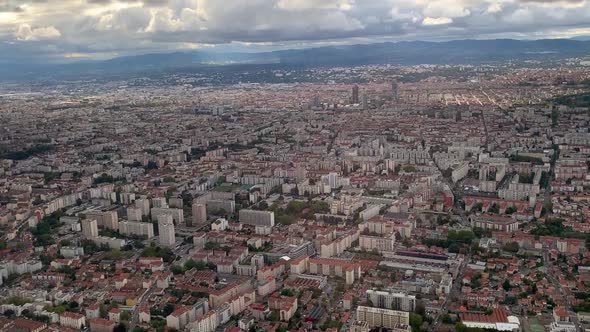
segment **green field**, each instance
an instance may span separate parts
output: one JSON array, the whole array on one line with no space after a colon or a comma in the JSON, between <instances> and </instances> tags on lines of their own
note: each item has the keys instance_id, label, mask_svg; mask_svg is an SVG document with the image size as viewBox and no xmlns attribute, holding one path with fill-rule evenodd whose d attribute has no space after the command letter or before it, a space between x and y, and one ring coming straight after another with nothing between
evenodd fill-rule
<instances>
[{"instance_id":1,"label":"green field","mask_svg":"<svg viewBox=\"0 0 590 332\"><path fill-rule=\"evenodd\" d=\"M223 184L214 188L213 191L222 192L231 192L241 187L239 186L241 185L227 184Z\"/></svg>"},{"instance_id":2,"label":"green field","mask_svg":"<svg viewBox=\"0 0 590 332\"><path fill-rule=\"evenodd\" d=\"M545 330L544 326L540 324L540 323L537 318L531 317L529 319L528 317L529 327L527 331L534 332L544 332Z\"/></svg>"}]
</instances>

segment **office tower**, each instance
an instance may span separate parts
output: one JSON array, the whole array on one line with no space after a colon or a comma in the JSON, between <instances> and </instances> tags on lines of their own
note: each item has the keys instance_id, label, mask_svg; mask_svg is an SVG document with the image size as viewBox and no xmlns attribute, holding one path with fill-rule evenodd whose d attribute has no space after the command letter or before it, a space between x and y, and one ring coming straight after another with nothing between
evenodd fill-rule
<instances>
[{"instance_id":1,"label":"office tower","mask_svg":"<svg viewBox=\"0 0 590 332\"><path fill-rule=\"evenodd\" d=\"M142 209L137 207L131 207L127 208L127 219L130 221L141 221L142 219Z\"/></svg>"},{"instance_id":2,"label":"office tower","mask_svg":"<svg viewBox=\"0 0 590 332\"><path fill-rule=\"evenodd\" d=\"M207 211L206 204L197 202L192 203L192 221L193 225L202 224L206 222L207 220Z\"/></svg>"},{"instance_id":3,"label":"office tower","mask_svg":"<svg viewBox=\"0 0 590 332\"><path fill-rule=\"evenodd\" d=\"M84 219L86 220L82 220L81 224L82 232L85 238L94 238L98 237L98 230L97 221L94 219Z\"/></svg>"},{"instance_id":4,"label":"office tower","mask_svg":"<svg viewBox=\"0 0 590 332\"><path fill-rule=\"evenodd\" d=\"M391 94L393 99L397 99L398 97L398 84L395 80L391 82Z\"/></svg>"},{"instance_id":5,"label":"office tower","mask_svg":"<svg viewBox=\"0 0 590 332\"><path fill-rule=\"evenodd\" d=\"M314 95L313 104L316 108L317 107L321 106L320 98L317 94L315 97Z\"/></svg>"},{"instance_id":6,"label":"office tower","mask_svg":"<svg viewBox=\"0 0 590 332\"><path fill-rule=\"evenodd\" d=\"M239 221L242 223L255 226L267 226L271 227L274 226L274 212L262 211L245 209L239 210Z\"/></svg>"},{"instance_id":7,"label":"office tower","mask_svg":"<svg viewBox=\"0 0 590 332\"><path fill-rule=\"evenodd\" d=\"M318 95L315 95L311 100L309 104L310 108L316 108L321 106L321 104L320 99Z\"/></svg>"},{"instance_id":8,"label":"office tower","mask_svg":"<svg viewBox=\"0 0 590 332\"><path fill-rule=\"evenodd\" d=\"M162 246L169 247L173 247L176 241L175 238L175 229L172 216L168 214L163 214L158 216L159 243Z\"/></svg>"},{"instance_id":9,"label":"office tower","mask_svg":"<svg viewBox=\"0 0 590 332\"><path fill-rule=\"evenodd\" d=\"M365 94L363 94L361 100L362 98L362 108L366 110L367 109L369 108L368 96Z\"/></svg>"},{"instance_id":10,"label":"office tower","mask_svg":"<svg viewBox=\"0 0 590 332\"><path fill-rule=\"evenodd\" d=\"M359 102L359 89L358 85L354 85L352 91L352 103L354 104L358 104Z\"/></svg>"}]
</instances>

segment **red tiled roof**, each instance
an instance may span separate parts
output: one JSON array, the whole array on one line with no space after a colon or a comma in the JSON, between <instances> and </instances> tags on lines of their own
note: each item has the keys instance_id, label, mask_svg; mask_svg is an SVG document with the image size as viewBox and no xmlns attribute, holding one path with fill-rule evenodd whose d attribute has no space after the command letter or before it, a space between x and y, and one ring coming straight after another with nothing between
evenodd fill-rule
<instances>
[{"instance_id":1,"label":"red tiled roof","mask_svg":"<svg viewBox=\"0 0 590 332\"><path fill-rule=\"evenodd\" d=\"M71 312L64 312L61 316L68 318L75 319L80 319L84 317L83 315L77 313Z\"/></svg>"},{"instance_id":2,"label":"red tiled roof","mask_svg":"<svg viewBox=\"0 0 590 332\"><path fill-rule=\"evenodd\" d=\"M99 325L106 326L114 326L115 324L115 322L104 318L94 318L89 320L91 326Z\"/></svg>"},{"instance_id":3,"label":"red tiled roof","mask_svg":"<svg viewBox=\"0 0 590 332\"><path fill-rule=\"evenodd\" d=\"M461 321L468 322L472 322L495 323L507 323L508 319L505 310L501 309L494 309L492 314L488 315L481 313L477 313L469 312L460 314Z\"/></svg>"},{"instance_id":4,"label":"red tiled roof","mask_svg":"<svg viewBox=\"0 0 590 332\"><path fill-rule=\"evenodd\" d=\"M258 303L252 303L251 305L250 303L250 308L256 310L258 310L262 311L266 309L266 306L264 304Z\"/></svg>"},{"instance_id":5,"label":"red tiled roof","mask_svg":"<svg viewBox=\"0 0 590 332\"><path fill-rule=\"evenodd\" d=\"M30 330L36 330L44 326L46 326L46 324L41 322L27 319L19 318L18 318L14 320L14 323L15 327L22 328Z\"/></svg>"},{"instance_id":6,"label":"red tiled roof","mask_svg":"<svg viewBox=\"0 0 590 332\"><path fill-rule=\"evenodd\" d=\"M556 307L554 310L555 314L560 317L567 317L569 316L566 309L563 307Z\"/></svg>"}]
</instances>

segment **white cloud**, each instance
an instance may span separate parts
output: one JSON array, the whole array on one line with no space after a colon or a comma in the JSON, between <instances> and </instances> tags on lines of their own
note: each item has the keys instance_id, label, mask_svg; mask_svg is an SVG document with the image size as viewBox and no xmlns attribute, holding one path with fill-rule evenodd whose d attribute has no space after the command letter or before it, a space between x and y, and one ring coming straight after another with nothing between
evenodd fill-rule
<instances>
[{"instance_id":1,"label":"white cloud","mask_svg":"<svg viewBox=\"0 0 590 332\"><path fill-rule=\"evenodd\" d=\"M429 1L423 11L424 15L428 17L441 17L454 18L467 16L471 13L469 9L464 6L461 2L457 1Z\"/></svg>"},{"instance_id":2,"label":"white cloud","mask_svg":"<svg viewBox=\"0 0 590 332\"><path fill-rule=\"evenodd\" d=\"M426 17L422 22L422 25L428 26L439 25L445 25L453 23L453 19L446 17L440 17L434 18L430 17Z\"/></svg>"},{"instance_id":3,"label":"white cloud","mask_svg":"<svg viewBox=\"0 0 590 332\"><path fill-rule=\"evenodd\" d=\"M161 9L153 10L152 13L151 19L148 25L145 30L147 32L159 32L157 31L166 32L174 32L184 30L184 24L180 19L175 17L172 9Z\"/></svg>"},{"instance_id":4,"label":"white cloud","mask_svg":"<svg viewBox=\"0 0 590 332\"><path fill-rule=\"evenodd\" d=\"M279 0L277 3L277 7L281 9L292 10L324 9L343 10L348 10L352 9L354 5L354 1L348 0L324 0L320 1L314 0Z\"/></svg>"},{"instance_id":5,"label":"white cloud","mask_svg":"<svg viewBox=\"0 0 590 332\"><path fill-rule=\"evenodd\" d=\"M486 12L492 14L498 13L502 11L503 7L503 5L502 4L498 2L493 2L495 3L491 3L487 8Z\"/></svg>"},{"instance_id":6,"label":"white cloud","mask_svg":"<svg viewBox=\"0 0 590 332\"><path fill-rule=\"evenodd\" d=\"M49 39L53 39L61 36L61 32L53 26L41 27L37 28L33 28L28 24L21 24L15 32L15 36L17 40L24 41L35 41Z\"/></svg>"}]
</instances>

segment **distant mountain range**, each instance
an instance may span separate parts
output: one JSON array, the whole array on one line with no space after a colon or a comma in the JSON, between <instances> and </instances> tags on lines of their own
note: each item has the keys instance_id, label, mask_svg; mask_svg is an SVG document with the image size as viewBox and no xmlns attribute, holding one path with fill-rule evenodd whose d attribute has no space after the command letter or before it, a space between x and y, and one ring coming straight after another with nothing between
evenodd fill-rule
<instances>
[{"instance_id":1,"label":"distant mountain range","mask_svg":"<svg viewBox=\"0 0 590 332\"><path fill-rule=\"evenodd\" d=\"M48 77L102 76L147 73L156 71L183 70L196 70L220 66L269 65L276 66L305 67L378 64L398 64L402 65L423 64L473 64L490 63L509 60L546 59L561 59L569 57L590 56L590 40L551 39L528 41L505 39L493 40L461 40L442 42L409 41L404 42L322 47L316 48L287 50L256 53L221 53L206 50L142 55L120 57L104 61L86 61L68 64L37 64L33 65L23 64L0 65L0 79L12 79Z\"/></svg>"}]
</instances>

